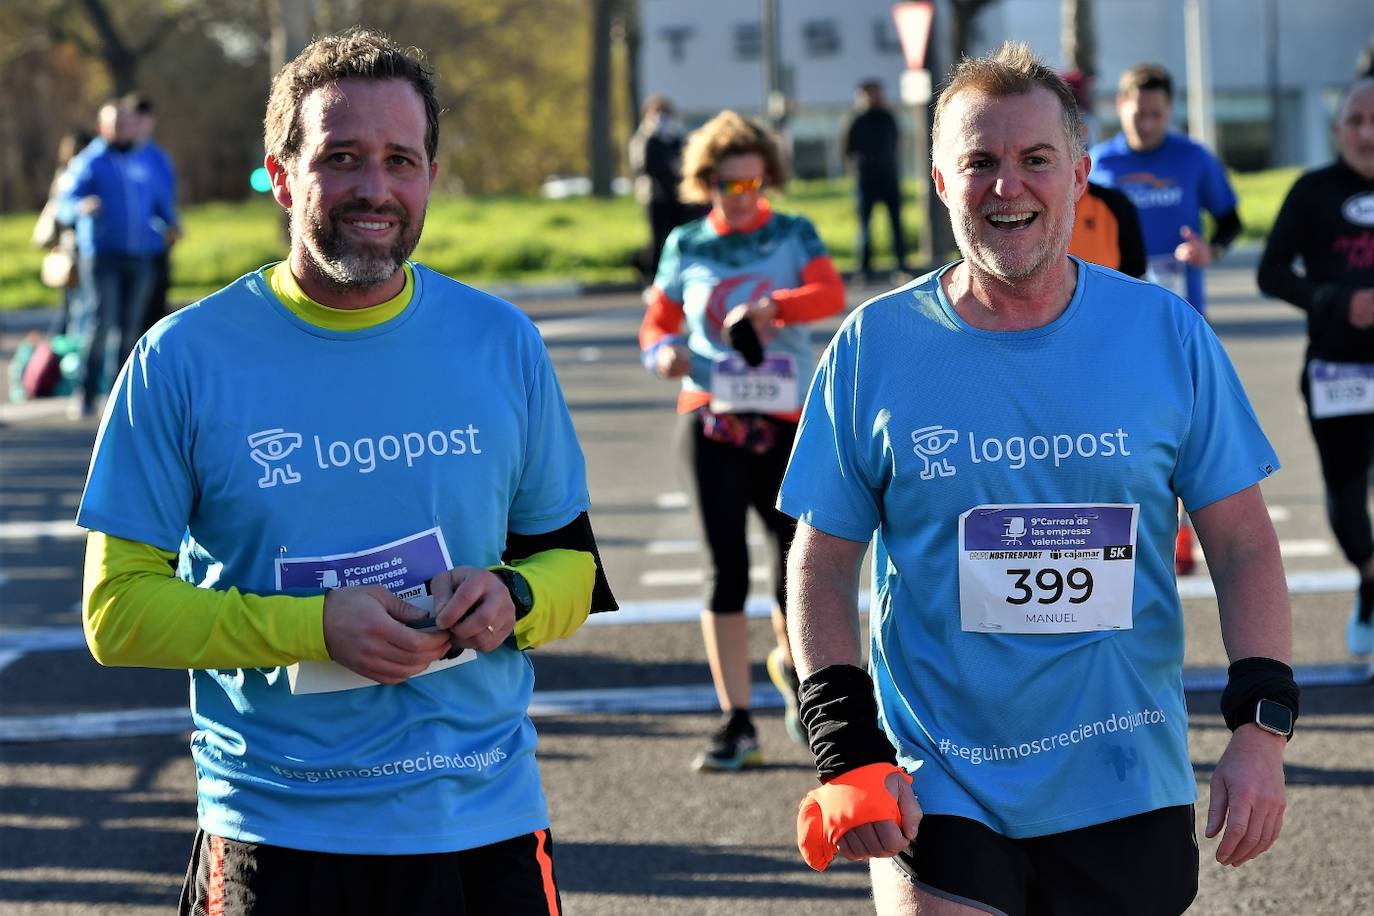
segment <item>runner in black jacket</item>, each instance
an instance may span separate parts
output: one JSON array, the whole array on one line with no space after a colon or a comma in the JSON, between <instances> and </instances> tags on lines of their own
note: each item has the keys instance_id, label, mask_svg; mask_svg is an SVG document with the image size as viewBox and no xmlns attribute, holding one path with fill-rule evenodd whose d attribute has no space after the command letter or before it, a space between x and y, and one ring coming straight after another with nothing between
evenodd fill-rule
<instances>
[{"instance_id":1,"label":"runner in black jacket","mask_svg":"<svg viewBox=\"0 0 1374 916\"><path fill-rule=\"evenodd\" d=\"M1374 652L1374 540L1368 503L1368 478L1374 459L1374 78L1365 77L1352 84L1342 105L1337 130L1341 154L1334 164L1303 174L1287 195L1268 240L1257 275L1262 292L1288 301L1307 311L1308 343L1301 386L1308 409L1309 421L1320 456L1332 529L1347 559L1360 570L1361 585L1347 633L1348 649L1357 656ZM1295 271L1294 259L1302 259L1303 273Z\"/></svg>"}]
</instances>

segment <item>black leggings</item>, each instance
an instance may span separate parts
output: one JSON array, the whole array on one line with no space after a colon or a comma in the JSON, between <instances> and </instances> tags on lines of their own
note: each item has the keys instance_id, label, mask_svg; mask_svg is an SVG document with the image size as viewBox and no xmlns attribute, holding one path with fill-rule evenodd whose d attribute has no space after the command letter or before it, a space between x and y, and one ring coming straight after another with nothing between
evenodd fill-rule
<instances>
[{"instance_id":1,"label":"black leggings","mask_svg":"<svg viewBox=\"0 0 1374 916\"><path fill-rule=\"evenodd\" d=\"M680 443L691 482L693 498L711 558L707 580L706 607L714 614L743 612L750 585L746 522L747 510L751 505L758 512L772 539L774 593L778 606L785 609L784 586L787 555L795 533L796 521L774 508L798 425L785 421L773 421L776 435L771 448L762 453L705 437L701 413L686 414L680 432Z\"/></svg>"},{"instance_id":2,"label":"black leggings","mask_svg":"<svg viewBox=\"0 0 1374 916\"><path fill-rule=\"evenodd\" d=\"M1374 556L1374 536L1371 532L1371 519L1368 504L1368 479L1374 454L1374 415L1367 414L1316 419L1311 418L1307 379L1304 374L1302 390L1308 405L1309 423L1319 455L1326 494L1327 515L1334 535L1346 558L1358 568Z\"/></svg>"}]
</instances>

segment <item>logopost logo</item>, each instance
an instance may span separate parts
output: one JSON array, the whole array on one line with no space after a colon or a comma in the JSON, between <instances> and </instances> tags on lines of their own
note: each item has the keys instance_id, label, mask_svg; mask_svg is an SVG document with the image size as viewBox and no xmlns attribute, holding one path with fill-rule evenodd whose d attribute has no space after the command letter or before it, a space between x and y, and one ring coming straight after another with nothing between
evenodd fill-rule
<instances>
[{"instance_id":1,"label":"logopost logo","mask_svg":"<svg viewBox=\"0 0 1374 916\"><path fill-rule=\"evenodd\" d=\"M1067 461L1075 459L1108 459L1132 455L1127 442L1130 434L1121 427L1112 430L1099 432L1014 434L1006 436L980 435L971 430L963 432L937 424L916 429L911 434L914 452L922 461L921 480L929 481L939 477L955 477L958 471L951 448L962 440L967 446L969 464L1004 464L1010 470L1019 471L1032 462L1050 462L1057 468Z\"/></svg>"},{"instance_id":2,"label":"logopost logo","mask_svg":"<svg viewBox=\"0 0 1374 916\"><path fill-rule=\"evenodd\" d=\"M309 436L314 467L321 471L352 470L360 474L370 474L384 464L396 462L411 468L426 458L477 456L484 452L479 441L481 429L470 423L463 427L422 431L403 431L343 438L335 438L314 434ZM275 427L258 431L247 437L251 459L263 468L263 476L257 480L260 488L274 487L278 484L297 484L303 479L302 474L286 460L306 443L305 435Z\"/></svg>"}]
</instances>

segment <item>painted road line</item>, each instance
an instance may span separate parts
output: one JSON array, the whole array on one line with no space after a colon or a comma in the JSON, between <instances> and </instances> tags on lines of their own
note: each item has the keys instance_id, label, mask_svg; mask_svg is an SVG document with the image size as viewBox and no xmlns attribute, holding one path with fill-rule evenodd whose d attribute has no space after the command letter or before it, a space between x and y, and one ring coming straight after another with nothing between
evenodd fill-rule
<instances>
[{"instance_id":1,"label":"painted road line","mask_svg":"<svg viewBox=\"0 0 1374 916\"><path fill-rule=\"evenodd\" d=\"M1267 510L1271 521L1276 522L1287 521L1291 515L1290 510L1283 506L1267 506Z\"/></svg>"},{"instance_id":2,"label":"painted road line","mask_svg":"<svg viewBox=\"0 0 1374 916\"><path fill-rule=\"evenodd\" d=\"M188 708L179 707L65 714L58 716L22 716L0 717L0 743L29 742L166 735L189 732L193 727ZM714 689L708 684L697 684L559 691L534 691L529 714L537 718L567 715L692 713L713 712L718 708ZM1295 677L1301 687L1353 686L1371 682L1371 670L1368 664L1344 663L1296 667ZM1219 692L1227 682L1224 668L1197 668L1183 671L1183 685L1186 693ZM770 682L753 683L751 706L756 709L776 709L784 705L780 695Z\"/></svg>"},{"instance_id":3,"label":"painted road line","mask_svg":"<svg viewBox=\"0 0 1374 916\"><path fill-rule=\"evenodd\" d=\"M162 708L70 713L57 716L18 716L0 717L0 743L152 736L190 732L194 728L189 708Z\"/></svg>"},{"instance_id":4,"label":"painted road line","mask_svg":"<svg viewBox=\"0 0 1374 916\"><path fill-rule=\"evenodd\" d=\"M665 555L699 554L704 552L704 546L700 540L695 538L652 540L645 543L645 550L647 554L656 556ZM751 547L761 547L765 545L765 538L759 535L751 534L747 538L747 544Z\"/></svg>"},{"instance_id":5,"label":"painted road line","mask_svg":"<svg viewBox=\"0 0 1374 916\"><path fill-rule=\"evenodd\" d=\"M1297 539L1279 542L1281 556L1285 558L1307 558L1328 556L1334 554L1334 547L1331 541L1326 539Z\"/></svg>"},{"instance_id":6,"label":"painted road line","mask_svg":"<svg viewBox=\"0 0 1374 916\"><path fill-rule=\"evenodd\" d=\"M1290 594L1318 594L1354 591L1358 584L1358 578L1353 567L1333 570L1320 570L1308 572L1294 572L1287 575L1288 590ZM1203 575L1191 575L1177 579L1177 586L1180 597L1186 599L1215 598L1215 589L1210 577Z\"/></svg>"},{"instance_id":7,"label":"painted road line","mask_svg":"<svg viewBox=\"0 0 1374 916\"><path fill-rule=\"evenodd\" d=\"M84 635L81 626L58 626L56 627L43 627L0 632L0 651L16 651L22 653L41 651L63 651L86 647Z\"/></svg>"},{"instance_id":8,"label":"painted road line","mask_svg":"<svg viewBox=\"0 0 1374 916\"><path fill-rule=\"evenodd\" d=\"M647 588L700 586L704 580L704 572L699 568L682 569L650 570L641 573L639 580L640 585ZM771 576L770 568L762 566L754 566L749 569L749 577L752 582L767 581Z\"/></svg>"},{"instance_id":9,"label":"painted road line","mask_svg":"<svg viewBox=\"0 0 1374 916\"><path fill-rule=\"evenodd\" d=\"M622 600L618 612L591 614L586 625L593 626L694 622L699 619L702 604L698 598L675 599ZM72 650L86 646L80 626L67 626L14 630L0 633L0 651L28 652ZM1353 568L1290 573L1287 578L1289 593L1295 595L1353 592L1359 582ZM1177 580L1179 594L1183 599L1214 598L1215 592L1210 579L1205 576L1188 576ZM752 618L765 618L771 615L772 597L759 595L746 601L745 614ZM861 613L869 608L869 592L860 592L858 602Z\"/></svg>"},{"instance_id":10,"label":"painted road line","mask_svg":"<svg viewBox=\"0 0 1374 916\"><path fill-rule=\"evenodd\" d=\"M1297 666L1294 670L1295 678L1300 687L1324 687L1357 685L1374 682L1374 664L1355 662ZM1185 692L1221 692L1227 684L1227 669L1221 667L1185 669L1183 679Z\"/></svg>"},{"instance_id":11,"label":"painted road line","mask_svg":"<svg viewBox=\"0 0 1374 916\"><path fill-rule=\"evenodd\" d=\"M667 492L656 495L655 499L655 504L657 508L665 510L674 510L688 508L689 502L687 494L683 492Z\"/></svg>"},{"instance_id":12,"label":"painted road line","mask_svg":"<svg viewBox=\"0 0 1374 916\"><path fill-rule=\"evenodd\" d=\"M63 539L86 537L86 529L80 527L70 520L51 520L47 521L14 521L0 522L0 540L13 540L34 539L43 537Z\"/></svg>"}]
</instances>

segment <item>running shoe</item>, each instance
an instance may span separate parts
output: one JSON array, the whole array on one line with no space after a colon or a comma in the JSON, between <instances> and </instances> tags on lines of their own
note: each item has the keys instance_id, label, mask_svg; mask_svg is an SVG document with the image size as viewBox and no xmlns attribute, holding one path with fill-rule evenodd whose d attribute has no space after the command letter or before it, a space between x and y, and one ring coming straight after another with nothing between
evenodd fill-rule
<instances>
[{"instance_id":1,"label":"running shoe","mask_svg":"<svg viewBox=\"0 0 1374 916\"><path fill-rule=\"evenodd\" d=\"M1360 616L1360 603L1357 599L1355 608L1352 612L1347 628L1346 635L1347 647L1351 654L1357 656L1367 656L1374 652L1374 619L1361 621Z\"/></svg>"},{"instance_id":2,"label":"running shoe","mask_svg":"<svg viewBox=\"0 0 1374 916\"><path fill-rule=\"evenodd\" d=\"M748 719L728 714L712 737L709 747L694 759L692 766L696 771L737 771L762 764L763 758L754 727Z\"/></svg>"},{"instance_id":3,"label":"running shoe","mask_svg":"<svg viewBox=\"0 0 1374 916\"><path fill-rule=\"evenodd\" d=\"M1196 562L1194 554L1194 538L1192 528L1185 524L1180 524L1176 538L1175 551L1175 571L1177 576L1184 576L1192 574L1196 568Z\"/></svg>"},{"instance_id":4,"label":"running shoe","mask_svg":"<svg viewBox=\"0 0 1374 916\"><path fill-rule=\"evenodd\" d=\"M785 660L782 647L776 647L768 653L766 660L766 668L771 681L782 696L785 704L785 727L790 739L804 747L809 747L807 735L799 720L798 692L800 684L796 669Z\"/></svg>"}]
</instances>

